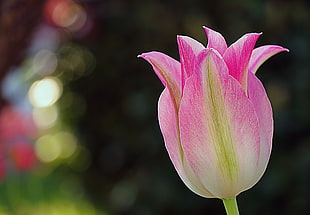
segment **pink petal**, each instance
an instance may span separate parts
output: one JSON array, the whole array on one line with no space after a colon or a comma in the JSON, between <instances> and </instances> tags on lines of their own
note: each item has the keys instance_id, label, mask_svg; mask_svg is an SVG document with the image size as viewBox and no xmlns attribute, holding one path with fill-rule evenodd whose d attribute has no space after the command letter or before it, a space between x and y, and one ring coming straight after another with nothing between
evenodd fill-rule
<instances>
[{"instance_id":1,"label":"pink petal","mask_svg":"<svg viewBox=\"0 0 310 215\"><path fill-rule=\"evenodd\" d=\"M173 102L173 100L168 89L166 88L162 93L159 99L158 104L158 115L160 128L162 132L165 141L165 145L169 154L170 158L172 161L175 167L178 172L182 170L183 149L182 148L180 144L179 137L179 133L178 120L177 111L174 107Z\"/></svg>"},{"instance_id":2,"label":"pink petal","mask_svg":"<svg viewBox=\"0 0 310 215\"><path fill-rule=\"evenodd\" d=\"M244 184L249 184L248 180L255 174L259 152L259 144L258 121L252 104L238 82L233 78L228 75L228 70L225 63L221 57L216 51L207 49L198 56L198 62L195 73L187 81L184 88L184 92L179 111L181 140L185 156L194 172L206 189L217 197L226 198L230 198L236 195L240 188L245 189Z\"/></svg>"},{"instance_id":3,"label":"pink petal","mask_svg":"<svg viewBox=\"0 0 310 215\"><path fill-rule=\"evenodd\" d=\"M219 33L211 29L204 26L205 27L203 27L207 35L208 39L207 49L208 48L213 48L218 51L221 55L223 55L227 48L227 45L225 40L223 36Z\"/></svg>"},{"instance_id":4,"label":"pink petal","mask_svg":"<svg viewBox=\"0 0 310 215\"><path fill-rule=\"evenodd\" d=\"M255 33L250 33L252 34L247 34L242 37L228 48L225 52L223 57L229 69L229 73L240 83L245 91L246 93L247 89L247 80L248 66L253 49L258 38L261 34Z\"/></svg>"},{"instance_id":5,"label":"pink petal","mask_svg":"<svg viewBox=\"0 0 310 215\"><path fill-rule=\"evenodd\" d=\"M172 58L162 53L153 51L153 52L144 53L138 56L148 61L152 66L156 74L162 82L164 86L168 88L174 100L174 105L179 106L180 101L182 92L181 83L181 66L179 62Z\"/></svg>"},{"instance_id":6,"label":"pink petal","mask_svg":"<svg viewBox=\"0 0 310 215\"><path fill-rule=\"evenodd\" d=\"M266 93L265 89L260 81L253 73L249 73L248 86L248 95L255 109L258 118L260 135L260 153L258 165L257 174L254 178L253 185L258 181L264 172L266 168L270 155L272 147L273 125L273 119L272 108L269 100Z\"/></svg>"},{"instance_id":7,"label":"pink petal","mask_svg":"<svg viewBox=\"0 0 310 215\"><path fill-rule=\"evenodd\" d=\"M239 84L234 78L230 77L227 86L225 98L225 102L228 116L230 116L228 121L231 123L231 128L233 136L233 144L236 148L236 151L240 168L238 185L235 185L239 187L235 190L241 191L249 189L252 185L251 183L255 177L257 173L257 169L259 164L259 159L261 147L259 124L259 121L254 106Z\"/></svg>"},{"instance_id":8,"label":"pink petal","mask_svg":"<svg viewBox=\"0 0 310 215\"><path fill-rule=\"evenodd\" d=\"M258 68L268 59L274 55L280 52L285 51L289 51L289 50L280 46L274 45L266 45L257 48L253 50L252 55L250 59L249 66L249 71L255 74Z\"/></svg>"},{"instance_id":9,"label":"pink petal","mask_svg":"<svg viewBox=\"0 0 310 215\"><path fill-rule=\"evenodd\" d=\"M166 88L162 93L159 99L158 106L158 115L160 128L162 132L164 139L166 148L168 152L170 158L177 172L182 180L188 187L190 189L197 194L201 196L208 197L213 197L201 184L194 174L189 166L187 161L184 157L184 153L180 142L179 133L179 125L177 113L176 109L174 107L172 98L168 90Z\"/></svg>"},{"instance_id":10,"label":"pink petal","mask_svg":"<svg viewBox=\"0 0 310 215\"><path fill-rule=\"evenodd\" d=\"M192 75L194 68L195 63L195 59L200 52L205 48L202 44L195 40L189 37L185 36L178 36L177 38L179 50L180 59L182 71L182 89L184 86L185 80Z\"/></svg>"},{"instance_id":11,"label":"pink petal","mask_svg":"<svg viewBox=\"0 0 310 215\"><path fill-rule=\"evenodd\" d=\"M167 55L160 52L153 51L151 52L144 53L138 56L146 60L152 65L154 70L156 74L162 82L165 87L170 83L168 82L175 82L179 87L180 85L181 76L180 69L180 63L174 59Z\"/></svg>"}]
</instances>

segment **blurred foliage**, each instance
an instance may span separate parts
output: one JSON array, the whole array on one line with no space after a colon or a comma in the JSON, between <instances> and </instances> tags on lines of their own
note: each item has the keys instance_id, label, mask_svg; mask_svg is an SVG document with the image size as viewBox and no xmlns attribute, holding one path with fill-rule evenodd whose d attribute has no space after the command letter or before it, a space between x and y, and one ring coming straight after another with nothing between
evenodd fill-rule
<instances>
[{"instance_id":1,"label":"blurred foliage","mask_svg":"<svg viewBox=\"0 0 310 215\"><path fill-rule=\"evenodd\" d=\"M11 208L29 210L33 198L37 198L39 210L50 211L55 207L70 210L66 205L72 203L88 210L88 200L102 211L117 215L153 215L162 214L177 215L194 214L198 215L215 214L224 214L224 208L220 200L204 199L194 194L183 185L168 157L159 128L157 118L157 101L163 87L147 63L136 57L140 53L153 50L158 50L178 59L176 35L188 35L206 44L207 40L202 27L204 25L221 32L230 44L243 34L249 32L264 32L256 45L275 44L289 48L290 52L277 55L263 65L257 73L267 90L274 109L275 129L273 151L266 173L258 184L238 197L240 214L288 215L295 214L305 215L309 213L310 149L310 63L309 59L310 53L310 5L308 0L250 0L224 0L216 1L194 0L189 1L165 0L79 0L80 4L87 9L93 22L92 30L86 34L71 33L63 39L55 52L58 58L58 68L54 74L63 82L63 93L58 103L59 114L64 123L56 126L56 130L73 130L84 152L74 158L82 161L79 168L64 164L51 164L54 173L42 178L30 174L29 178L7 180L1 184L0 190L7 189L8 183L29 183L30 189L24 198L30 202ZM65 186L69 193L63 194L52 185L73 177L85 196L81 199L75 193L75 189ZM40 190L41 183L45 183L49 191ZM12 210L1 205L0 210ZM56 214L76 214L69 211ZM81 214L94 214L94 212L81 212ZM52 197L41 193L48 192ZM63 180L54 180L55 176Z\"/></svg>"},{"instance_id":2,"label":"blurred foliage","mask_svg":"<svg viewBox=\"0 0 310 215\"><path fill-rule=\"evenodd\" d=\"M1 192L2 194L0 198L2 204L0 206L0 214L3 215L15 214L32 215L43 215L41 214L52 215L60 214L67 215L80 215L84 214L91 215L106 215L106 213L100 212L100 213L89 203L85 200L85 196L83 196L83 190L76 176L65 173L65 177L58 169L57 175L52 172L47 172L46 169L42 169L31 174L20 174L7 177L0 185Z\"/></svg>"}]
</instances>

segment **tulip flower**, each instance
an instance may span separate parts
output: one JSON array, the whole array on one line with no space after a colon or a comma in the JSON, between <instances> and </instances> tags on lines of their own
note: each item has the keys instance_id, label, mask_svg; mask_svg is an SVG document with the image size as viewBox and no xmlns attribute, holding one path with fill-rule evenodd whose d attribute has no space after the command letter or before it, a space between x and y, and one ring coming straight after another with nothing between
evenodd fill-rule
<instances>
[{"instance_id":1,"label":"tulip flower","mask_svg":"<svg viewBox=\"0 0 310 215\"><path fill-rule=\"evenodd\" d=\"M187 36L177 36L180 62L162 53L153 51L139 55L151 64L155 72L165 87L159 99L158 106L158 115L160 127L169 156L178 174L187 187L195 193L205 198L218 198L223 200L227 213L232 214L238 214L236 203L236 196L256 184L265 171L271 153L273 130L273 120L272 107L262 84L255 74L260 65L272 56L280 52L289 50L275 45L266 45L254 49L255 44L261 33L247 33L234 43L228 47L224 38L221 34L209 28L203 27L209 40L206 47L197 41Z\"/></svg>"}]
</instances>

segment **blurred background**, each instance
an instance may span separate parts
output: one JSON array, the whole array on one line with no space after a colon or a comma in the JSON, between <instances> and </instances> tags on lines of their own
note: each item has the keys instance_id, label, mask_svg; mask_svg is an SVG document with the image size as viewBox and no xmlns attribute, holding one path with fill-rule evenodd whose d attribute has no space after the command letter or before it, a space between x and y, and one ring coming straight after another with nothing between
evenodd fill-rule
<instances>
[{"instance_id":1,"label":"blurred background","mask_svg":"<svg viewBox=\"0 0 310 215\"><path fill-rule=\"evenodd\" d=\"M306 0L251 0L224 0L216 1L194 0L189 1L171 0L75 0L1 0L0 5L0 82L0 215L57 215L189 215L226 214L220 200L202 198L194 194L184 186L169 160L157 122L157 101L163 87L153 72L150 65L136 56L142 52L158 50L178 59L176 35L188 35L206 44L207 40L202 25L207 26L222 33L229 44L248 32L264 32L256 45L275 44L290 48L290 53L282 53L274 57L262 66L257 74L264 84L274 109L275 129L273 150L270 162L264 177L256 186L238 197L240 214L289 215L295 214L304 215L309 214L310 172L310 27L310 3Z\"/></svg>"}]
</instances>

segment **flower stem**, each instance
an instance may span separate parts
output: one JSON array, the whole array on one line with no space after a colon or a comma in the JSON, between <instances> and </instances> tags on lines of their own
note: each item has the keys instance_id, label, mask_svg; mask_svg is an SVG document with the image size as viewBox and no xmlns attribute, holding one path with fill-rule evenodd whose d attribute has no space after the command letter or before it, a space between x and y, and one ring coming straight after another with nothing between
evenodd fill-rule
<instances>
[{"instance_id":1,"label":"flower stem","mask_svg":"<svg viewBox=\"0 0 310 215\"><path fill-rule=\"evenodd\" d=\"M238 205L237 204L236 197L229 199L222 199L222 200L224 204L227 215L239 215Z\"/></svg>"}]
</instances>

